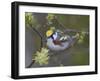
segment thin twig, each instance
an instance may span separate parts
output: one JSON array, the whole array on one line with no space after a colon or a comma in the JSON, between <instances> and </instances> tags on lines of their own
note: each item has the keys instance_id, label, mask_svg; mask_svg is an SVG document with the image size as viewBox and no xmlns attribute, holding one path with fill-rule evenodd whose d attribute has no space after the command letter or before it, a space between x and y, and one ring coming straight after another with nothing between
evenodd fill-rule
<instances>
[{"instance_id":1,"label":"thin twig","mask_svg":"<svg viewBox=\"0 0 100 81\"><path fill-rule=\"evenodd\" d=\"M31 25L30 28L32 29L33 33L34 31L40 36L41 40L41 48L43 46L42 39L43 41L43 37L41 33L33 27Z\"/></svg>"},{"instance_id":2,"label":"thin twig","mask_svg":"<svg viewBox=\"0 0 100 81\"><path fill-rule=\"evenodd\" d=\"M33 33L34 31L40 36L41 40L41 44L40 48L44 47L43 46L43 41L42 43L43 37L40 32L37 31L34 27L30 26L31 30L32 28ZM28 67L26 68L30 68L34 62L32 61Z\"/></svg>"},{"instance_id":3,"label":"thin twig","mask_svg":"<svg viewBox=\"0 0 100 81\"><path fill-rule=\"evenodd\" d=\"M74 32L81 33L82 31L77 30L73 29L66 29L66 27L59 21L57 17L55 17L56 21L66 30L63 31L64 33L69 32ZM84 33L88 35L90 33L88 32L84 32Z\"/></svg>"}]
</instances>

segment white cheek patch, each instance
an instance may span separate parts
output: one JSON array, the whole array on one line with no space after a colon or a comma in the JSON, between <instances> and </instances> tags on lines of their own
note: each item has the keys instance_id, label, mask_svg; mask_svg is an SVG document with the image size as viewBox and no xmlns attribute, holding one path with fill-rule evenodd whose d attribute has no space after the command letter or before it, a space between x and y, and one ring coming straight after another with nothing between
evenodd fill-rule
<instances>
[{"instance_id":1,"label":"white cheek patch","mask_svg":"<svg viewBox=\"0 0 100 81\"><path fill-rule=\"evenodd\" d=\"M56 40L58 36L58 33L56 31L53 36L54 40Z\"/></svg>"}]
</instances>

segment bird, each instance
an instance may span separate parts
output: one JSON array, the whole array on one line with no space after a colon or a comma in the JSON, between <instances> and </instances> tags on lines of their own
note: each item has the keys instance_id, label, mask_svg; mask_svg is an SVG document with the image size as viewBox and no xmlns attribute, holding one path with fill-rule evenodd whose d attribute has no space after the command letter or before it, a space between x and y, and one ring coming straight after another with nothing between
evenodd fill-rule
<instances>
[{"instance_id":1,"label":"bird","mask_svg":"<svg viewBox=\"0 0 100 81\"><path fill-rule=\"evenodd\" d=\"M63 34L65 33L59 30L54 30L50 29L46 31L47 43L46 44L49 49L53 51L62 51L69 48L72 44L73 46L73 42L75 41L75 38L79 35L77 34L76 36L72 36L72 37L66 34Z\"/></svg>"}]
</instances>

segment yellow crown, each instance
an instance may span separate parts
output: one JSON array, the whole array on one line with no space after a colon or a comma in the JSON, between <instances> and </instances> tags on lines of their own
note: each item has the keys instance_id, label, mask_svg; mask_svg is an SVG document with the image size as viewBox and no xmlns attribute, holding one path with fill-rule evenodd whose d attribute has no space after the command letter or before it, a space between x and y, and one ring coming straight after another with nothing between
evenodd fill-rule
<instances>
[{"instance_id":1,"label":"yellow crown","mask_svg":"<svg viewBox=\"0 0 100 81\"><path fill-rule=\"evenodd\" d=\"M46 32L46 36L49 37L53 34L53 30L49 30Z\"/></svg>"}]
</instances>

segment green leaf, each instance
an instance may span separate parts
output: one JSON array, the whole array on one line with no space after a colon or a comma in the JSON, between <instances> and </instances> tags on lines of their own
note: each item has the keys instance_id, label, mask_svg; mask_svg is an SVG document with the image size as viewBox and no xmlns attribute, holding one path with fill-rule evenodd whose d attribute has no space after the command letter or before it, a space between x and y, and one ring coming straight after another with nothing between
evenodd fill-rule
<instances>
[{"instance_id":1,"label":"green leaf","mask_svg":"<svg viewBox=\"0 0 100 81\"><path fill-rule=\"evenodd\" d=\"M30 12L26 12L25 15L25 23L26 27L34 27L39 28L40 26L37 21L33 14Z\"/></svg>"},{"instance_id":2,"label":"green leaf","mask_svg":"<svg viewBox=\"0 0 100 81\"><path fill-rule=\"evenodd\" d=\"M50 57L48 51L50 51L46 48L42 48L41 50L36 52L35 56L33 56L33 58L35 61L35 63L38 63L40 65L47 65L48 63L48 61ZM34 54L33 53L33 55L34 55Z\"/></svg>"}]
</instances>

